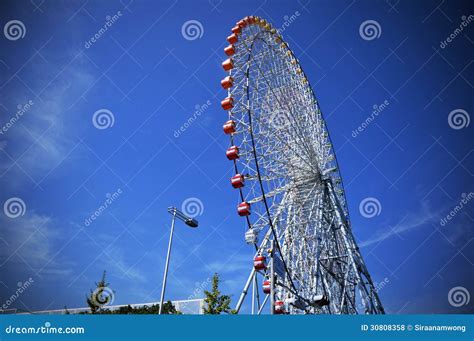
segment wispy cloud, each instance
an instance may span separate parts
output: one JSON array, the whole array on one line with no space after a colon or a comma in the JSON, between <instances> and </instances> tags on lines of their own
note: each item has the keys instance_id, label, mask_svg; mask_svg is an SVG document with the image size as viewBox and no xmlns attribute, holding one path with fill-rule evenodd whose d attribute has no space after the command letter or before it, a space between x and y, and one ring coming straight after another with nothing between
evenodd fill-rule
<instances>
[{"instance_id":1,"label":"wispy cloud","mask_svg":"<svg viewBox=\"0 0 474 341\"><path fill-rule=\"evenodd\" d=\"M66 275L71 273L71 262L64 263L60 263L53 257L54 245L59 236L58 231L55 227L55 221L50 217L34 213L30 213L22 217L14 219L9 218L4 215L0 216L0 238L2 247L0 247L0 270L5 271L7 267L18 262L25 266L34 273L41 272L40 274L57 275Z\"/></svg>"},{"instance_id":2,"label":"wispy cloud","mask_svg":"<svg viewBox=\"0 0 474 341\"><path fill-rule=\"evenodd\" d=\"M422 203L421 209L417 212L408 214L399 221L395 226L389 227L385 229L378 232L373 238L363 241L358 245L361 247L365 247L381 242L394 236L395 235L422 227L432 223L439 220L439 213L430 208L428 204Z\"/></svg>"},{"instance_id":3,"label":"wispy cloud","mask_svg":"<svg viewBox=\"0 0 474 341\"><path fill-rule=\"evenodd\" d=\"M111 270L109 272L128 279L134 282L145 282L147 278L139 269L139 266L126 261L125 249L117 246L113 248L109 251L107 251L107 255L104 255L102 259L104 267Z\"/></svg>"},{"instance_id":4,"label":"wispy cloud","mask_svg":"<svg viewBox=\"0 0 474 341\"><path fill-rule=\"evenodd\" d=\"M75 126L73 121L77 118L72 115L70 110L74 103L78 101L82 95L94 81L90 68L80 51L64 51L71 62L61 69L54 65L54 58L47 56L49 63L38 63L35 68L36 74L30 80L25 80L33 91L28 95L32 98L25 98L25 93L17 93L11 94L18 105L31 100L35 103L32 106L0 140L1 149L10 155L15 159L19 159L18 163L28 174L34 178L53 168L66 157L77 140L74 136L74 131L70 128ZM3 172L11 168L15 161L9 160L2 163L0 170Z\"/></svg>"},{"instance_id":5,"label":"wispy cloud","mask_svg":"<svg viewBox=\"0 0 474 341\"><path fill-rule=\"evenodd\" d=\"M207 268L213 273L226 274L238 273L245 272L247 269L249 273L253 266L253 260L251 254L235 254L228 258L221 261L217 261L207 264Z\"/></svg>"}]
</instances>

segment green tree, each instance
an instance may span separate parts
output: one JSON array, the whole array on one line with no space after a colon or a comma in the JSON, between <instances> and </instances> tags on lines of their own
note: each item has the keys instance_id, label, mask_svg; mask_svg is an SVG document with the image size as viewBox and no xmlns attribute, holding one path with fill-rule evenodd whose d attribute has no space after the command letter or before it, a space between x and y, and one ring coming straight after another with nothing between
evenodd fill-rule
<instances>
[{"instance_id":1,"label":"green tree","mask_svg":"<svg viewBox=\"0 0 474 341\"><path fill-rule=\"evenodd\" d=\"M221 295L221 292L219 290L219 277L217 273L214 273L212 281L212 288L211 292L207 291L203 291L206 297L204 301L208 305L204 309L204 314L212 314L231 313L235 313L230 307L231 300L230 296L226 295Z\"/></svg>"},{"instance_id":2,"label":"green tree","mask_svg":"<svg viewBox=\"0 0 474 341\"><path fill-rule=\"evenodd\" d=\"M90 309L91 314L159 314L159 304L156 304L149 306L132 307L131 305L123 306L113 310L107 309L107 305L111 303L114 293L109 287L109 283L105 281L106 273L104 270L102 278L98 283L97 281L95 290L91 290L89 295L85 298ZM170 300L163 304L162 314L183 314L177 310ZM65 313L68 314L70 313L65 306ZM87 314L86 312L81 314Z\"/></svg>"},{"instance_id":3,"label":"green tree","mask_svg":"<svg viewBox=\"0 0 474 341\"><path fill-rule=\"evenodd\" d=\"M116 310L103 310L100 314L159 314L159 304L153 304L155 305L147 306L133 307L129 305L127 306L123 306ZM177 311L175 307L170 300L163 304L163 309L162 314L182 314L181 312Z\"/></svg>"},{"instance_id":4,"label":"green tree","mask_svg":"<svg viewBox=\"0 0 474 341\"><path fill-rule=\"evenodd\" d=\"M175 306L173 305L171 301L168 301L164 303L163 306L162 314L182 314L180 311L176 310ZM155 305L158 307L159 309L159 305Z\"/></svg>"},{"instance_id":5,"label":"green tree","mask_svg":"<svg viewBox=\"0 0 474 341\"><path fill-rule=\"evenodd\" d=\"M109 283L107 283L105 279L106 275L106 271L104 270L102 278L96 285L96 290L91 290L89 296L85 297L92 314L96 314L101 313L105 310L103 307L107 305L111 302L112 298L110 294L110 288L106 293L106 289L108 289Z\"/></svg>"}]
</instances>

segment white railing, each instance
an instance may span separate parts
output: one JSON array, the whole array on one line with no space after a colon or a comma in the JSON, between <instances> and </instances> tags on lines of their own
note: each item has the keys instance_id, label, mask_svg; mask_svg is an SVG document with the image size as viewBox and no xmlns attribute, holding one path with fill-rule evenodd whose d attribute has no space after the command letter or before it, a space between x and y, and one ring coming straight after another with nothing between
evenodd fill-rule
<instances>
[{"instance_id":1,"label":"white railing","mask_svg":"<svg viewBox=\"0 0 474 341\"><path fill-rule=\"evenodd\" d=\"M203 314L204 304L204 299L202 298L200 299L176 300L172 302L176 310L180 311L184 314ZM0 314L43 314L47 315L52 314L66 314L66 312L72 314L76 314L90 312L90 308L86 307L81 308L68 308L51 310L33 311L28 312L20 311L16 309L0 310ZM146 306L150 307L154 305L159 305L159 302L151 302L147 303L128 304L120 305L113 305L104 307L110 310L117 310L123 307L131 306L133 308L138 308Z\"/></svg>"}]
</instances>

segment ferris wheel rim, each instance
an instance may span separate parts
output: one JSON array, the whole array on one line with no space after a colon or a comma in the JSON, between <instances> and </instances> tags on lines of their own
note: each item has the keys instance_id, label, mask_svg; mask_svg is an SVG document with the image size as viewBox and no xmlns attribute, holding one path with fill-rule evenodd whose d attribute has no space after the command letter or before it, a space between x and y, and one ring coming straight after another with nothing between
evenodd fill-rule
<instances>
[{"instance_id":1,"label":"ferris wheel rim","mask_svg":"<svg viewBox=\"0 0 474 341\"><path fill-rule=\"evenodd\" d=\"M260 166L258 160L255 141L252 124L252 116L250 106L247 111L247 116L249 121L250 129L249 129L252 142L252 148L254 163L255 163L258 180L261 194L262 194L262 200L264 204L269 226L273 235L275 244L281 256L283 256L276 232L274 227L272 214L271 214L267 200L266 195L261 178ZM297 292L297 288L295 286L290 272L288 268L284 259L282 257L282 261L289 280L294 291ZM258 35L262 32L259 32L253 40L248 55L248 62L252 57L251 51L255 42L258 38ZM246 220L248 229L251 229L252 227L249 216L246 216ZM238 164L237 160L233 160L235 172L239 174L238 168ZM243 189L239 187L239 191L242 202L244 201L244 196ZM249 78L250 62L245 73L247 79ZM247 99L250 100L249 87L247 87L246 92ZM230 135L230 138L232 145L234 144L233 139L233 135ZM261 41L266 43L265 39ZM255 244L255 248L258 249L256 245Z\"/></svg>"}]
</instances>

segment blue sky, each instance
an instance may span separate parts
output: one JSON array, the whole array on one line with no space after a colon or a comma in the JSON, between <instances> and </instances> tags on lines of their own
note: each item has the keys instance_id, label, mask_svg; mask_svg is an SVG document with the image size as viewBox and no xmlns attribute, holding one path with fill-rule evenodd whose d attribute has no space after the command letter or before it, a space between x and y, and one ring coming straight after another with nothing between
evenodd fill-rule
<instances>
[{"instance_id":1,"label":"blue sky","mask_svg":"<svg viewBox=\"0 0 474 341\"><path fill-rule=\"evenodd\" d=\"M374 282L385 283L379 293L387 313L452 313L473 312L473 300L459 308L448 303L449 290L460 286L474 296L473 202L468 201L446 225L440 223L474 188L473 124L454 130L447 119L451 112L469 119L473 111L472 25L471 21L443 49L440 45L474 10L466 1L385 2L317 1L232 2L214 1L135 1L1 2L0 7L1 27L14 19L23 22L25 35L21 38L0 36L0 123L4 128L0 138L0 202L19 197L26 205L23 215L13 218L0 213L0 302L5 302L30 276L35 282L9 308L32 310L85 306L85 296L106 269L116 304L158 301L171 218L165 209L173 204L179 208L186 199L196 198L200 201L199 229L188 229L183 223L176 226L167 293L169 299L197 298L196 288L206 287L214 271L220 273L223 292L233 295L234 304L251 268L252 249L242 241L246 225L235 213L238 196L228 183L233 169L224 154L229 142L221 127L227 116L218 103L226 95L218 83L225 75L221 68L227 36L235 22L247 15L260 15L277 27L286 27L282 34L298 57L318 97L333 140L346 189L353 229ZM367 197L380 201L379 214L369 219L361 214L358 204ZM104 130L95 128L92 115L103 108L113 114L113 125ZM379 23L379 36L371 40L363 39L358 28L369 19ZM182 25L192 19L203 25L199 36L190 41L182 35ZM355 138L352 133L384 102L384 108ZM106 200L112 194L112 203L91 224L84 223ZM114 23L93 43L86 44L114 14ZM6 123L31 100L28 109L7 129ZM176 138L176 133L192 116L197 118Z\"/></svg>"}]
</instances>

